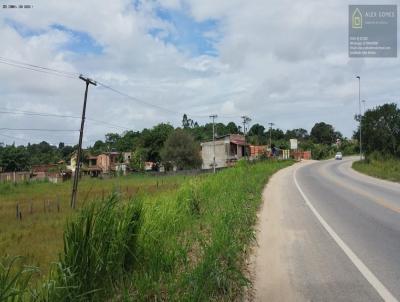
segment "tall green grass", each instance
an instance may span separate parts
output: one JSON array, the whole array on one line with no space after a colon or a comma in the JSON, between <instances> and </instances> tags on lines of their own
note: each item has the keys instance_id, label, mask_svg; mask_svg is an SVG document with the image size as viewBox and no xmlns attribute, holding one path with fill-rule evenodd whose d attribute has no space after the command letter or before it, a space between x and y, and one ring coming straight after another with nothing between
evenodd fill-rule
<instances>
[{"instance_id":1,"label":"tall green grass","mask_svg":"<svg viewBox=\"0 0 400 302\"><path fill-rule=\"evenodd\" d=\"M33 274L39 270L34 267L27 267L21 266L18 262L20 259L20 257L5 257L0 260L0 301L5 302L18 302L23 301L31 298L29 287L29 282Z\"/></svg>"},{"instance_id":2,"label":"tall green grass","mask_svg":"<svg viewBox=\"0 0 400 302\"><path fill-rule=\"evenodd\" d=\"M400 182L400 160L392 157L383 156L376 153L374 154L368 155L366 159L362 161L357 161L353 163L352 167L356 170L360 172L371 176L396 182Z\"/></svg>"},{"instance_id":3,"label":"tall green grass","mask_svg":"<svg viewBox=\"0 0 400 302\"><path fill-rule=\"evenodd\" d=\"M64 236L64 250L59 261L54 267L47 282L31 291L31 300L42 301L230 301L240 298L244 287L250 283L243 273L244 260L248 251L250 242L255 238L254 225L263 187L271 175L278 170L291 164L291 162L265 162L254 164L241 162L234 168L225 170L213 175L195 177L187 180L177 192L164 192L157 195L145 196L135 200L125 201L115 194L102 203L93 203L84 208L78 216L67 224Z\"/></svg>"}]
</instances>

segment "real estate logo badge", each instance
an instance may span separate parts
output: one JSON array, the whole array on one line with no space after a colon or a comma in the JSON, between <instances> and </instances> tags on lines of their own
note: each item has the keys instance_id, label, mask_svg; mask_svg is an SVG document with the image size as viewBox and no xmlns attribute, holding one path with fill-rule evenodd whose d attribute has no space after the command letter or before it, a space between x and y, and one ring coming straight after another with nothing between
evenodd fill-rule
<instances>
[{"instance_id":1,"label":"real estate logo badge","mask_svg":"<svg viewBox=\"0 0 400 302\"><path fill-rule=\"evenodd\" d=\"M357 29L362 29L362 15L359 9L357 8L356 8L353 13L352 16L352 28Z\"/></svg>"}]
</instances>

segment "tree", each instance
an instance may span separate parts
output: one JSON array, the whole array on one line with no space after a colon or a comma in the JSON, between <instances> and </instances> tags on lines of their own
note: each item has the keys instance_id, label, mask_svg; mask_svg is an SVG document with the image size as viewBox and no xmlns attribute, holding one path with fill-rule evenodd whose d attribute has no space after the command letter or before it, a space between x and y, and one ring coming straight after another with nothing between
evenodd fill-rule
<instances>
[{"instance_id":1,"label":"tree","mask_svg":"<svg viewBox=\"0 0 400 302\"><path fill-rule=\"evenodd\" d=\"M265 127L259 124L254 124L250 129L248 133L249 136L257 136L261 137L264 136L265 128Z\"/></svg>"},{"instance_id":2,"label":"tree","mask_svg":"<svg viewBox=\"0 0 400 302\"><path fill-rule=\"evenodd\" d=\"M287 140L292 139L304 140L308 138L308 132L306 129L300 128L296 128L298 129L288 130L286 131L285 136L285 137Z\"/></svg>"},{"instance_id":3,"label":"tree","mask_svg":"<svg viewBox=\"0 0 400 302\"><path fill-rule=\"evenodd\" d=\"M171 163L177 166L178 169L184 169L197 168L201 166L202 161L200 155L199 145L194 140L192 136L188 132L178 128L172 132L170 134L165 142L164 147L162 151L162 158L164 163Z\"/></svg>"},{"instance_id":4,"label":"tree","mask_svg":"<svg viewBox=\"0 0 400 302\"><path fill-rule=\"evenodd\" d=\"M148 150L141 148L137 148L136 150L132 152L132 154L131 159L129 164L131 169L135 171L144 171L144 164L146 156L148 152Z\"/></svg>"},{"instance_id":5,"label":"tree","mask_svg":"<svg viewBox=\"0 0 400 302\"><path fill-rule=\"evenodd\" d=\"M24 171L29 170L30 166L29 159L30 154L29 154L24 146L15 147L15 144L10 146L2 147L0 150L0 165L5 172L20 171Z\"/></svg>"},{"instance_id":6,"label":"tree","mask_svg":"<svg viewBox=\"0 0 400 302\"><path fill-rule=\"evenodd\" d=\"M229 122L226 127L228 132L230 133L228 134L236 134L240 131L239 130L237 126L234 122Z\"/></svg>"},{"instance_id":7,"label":"tree","mask_svg":"<svg viewBox=\"0 0 400 302\"><path fill-rule=\"evenodd\" d=\"M147 149L148 151L146 160L156 162L160 162L161 158L160 152L163 147L165 142L170 134L170 133L174 131L174 127L169 124L161 123L150 129L145 129L142 131L140 147Z\"/></svg>"},{"instance_id":8,"label":"tree","mask_svg":"<svg viewBox=\"0 0 400 302\"><path fill-rule=\"evenodd\" d=\"M273 140L280 140L285 138L285 134L284 133L281 129L277 128L278 129L272 129L272 135L271 135ZM271 130L268 130L268 134L269 136L269 131Z\"/></svg>"},{"instance_id":9,"label":"tree","mask_svg":"<svg viewBox=\"0 0 400 302\"><path fill-rule=\"evenodd\" d=\"M332 125L324 123L325 122L319 122L321 123L316 123L311 130L310 136L315 143L328 144L330 144L334 143L336 138L334 129Z\"/></svg>"},{"instance_id":10,"label":"tree","mask_svg":"<svg viewBox=\"0 0 400 302\"><path fill-rule=\"evenodd\" d=\"M390 103L368 110L362 118L361 120L362 134L362 142L364 151L369 154L375 151L379 152L385 155L389 155L397 157L400 157L400 110L395 103ZM359 137L359 128L353 137L357 140Z\"/></svg>"}]
</instances>

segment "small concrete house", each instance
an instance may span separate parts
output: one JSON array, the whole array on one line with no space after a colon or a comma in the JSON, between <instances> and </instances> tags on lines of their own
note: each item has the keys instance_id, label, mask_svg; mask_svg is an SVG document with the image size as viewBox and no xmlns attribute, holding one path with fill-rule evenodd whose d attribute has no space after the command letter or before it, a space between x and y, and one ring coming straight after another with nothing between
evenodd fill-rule
<instances>
[{"instance_id":1,"label":"small concrete house","mask_svg":"<svg viewBox=\"0 0 400 302\"><path fill-rule=\"evenodd\" d=\"M120 156L120 152L107 152L101 154L97 156L97 165L102 171L102 173L108 173L111 171L116 171L116 166L118 162L118 157Z\"/></svg>"},{"instance_id":2,"label":"small concrete house","mask_svg":"<svg viewBox=\"0 0 400 302\"><path fill-rule=\"evenodd\" d=\"M243 157L245 153L246 144L245 143L245 138L243 135L235 134L230 134L215 138L215 152L216 168L220 168L227 167L234 165L236 161ZM202 169L213 169L213 163L214 145L212 140L205 142L201 143L201 155L203 163L202 165Z\"/></svg>"}]
</instances>

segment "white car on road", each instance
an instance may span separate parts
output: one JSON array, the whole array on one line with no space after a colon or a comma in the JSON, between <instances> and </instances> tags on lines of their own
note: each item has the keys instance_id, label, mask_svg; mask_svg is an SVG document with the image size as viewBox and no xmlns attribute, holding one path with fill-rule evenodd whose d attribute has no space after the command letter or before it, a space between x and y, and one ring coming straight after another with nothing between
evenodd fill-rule
<instances>
[{"instance_id":1,"label":"white car on road","mask_svg":"<svg viewBox=\"0 0 400 302\"><path fill-rule=\"evenodd\" d=\"M342 160L342 156L343 157L341 152L337 152L335 156L335 160Z\"/></svg>"}]
</instances>

